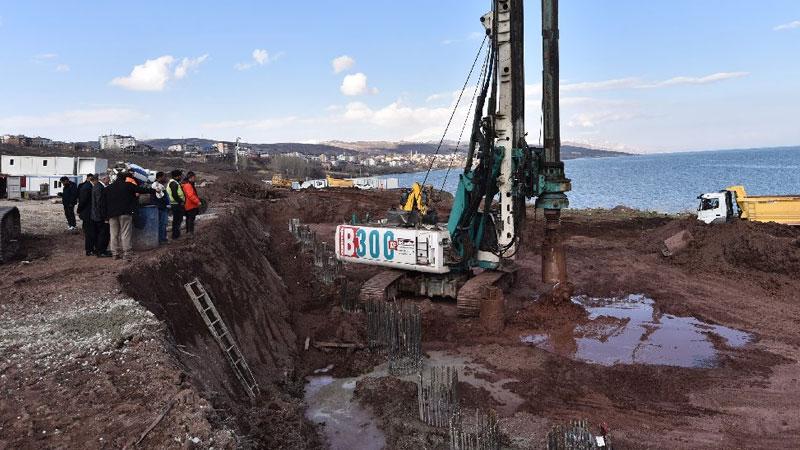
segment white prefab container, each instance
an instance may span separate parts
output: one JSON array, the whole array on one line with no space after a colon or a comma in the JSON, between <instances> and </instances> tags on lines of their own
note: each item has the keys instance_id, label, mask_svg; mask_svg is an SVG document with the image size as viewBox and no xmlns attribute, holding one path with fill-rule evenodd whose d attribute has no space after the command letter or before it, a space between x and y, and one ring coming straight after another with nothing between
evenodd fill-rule
<instances>
[{"instance_id":1,"label":"white prefab container","mask_svg":"<svg viewBox=\"0 0 800 450\"><path fill-rule=\"evenodd\" d=\"M41 176L56 175L57 173L56 161L56 157L30 157L32 162L32 172L29 173L29 175L37 175Z\"/></svg>"},{"instance_id":2,"label":"white prefab container","mask_svg":"<svg viewBox=\"0 0 800 450\"><path fill-rule=\"evenodd\" d=\"M35 174L34 167L34 162L31 156L2 155L0 158L0 172L10 176L22 176Z\"/></svg>"},{"instance_id":3,"label":"white prefab container","mask_svg":"<svg viewBox=\"0 0 800 450\"><path fill-rule=\"evenodd\" d=\"M46 195L56 195L61 184L58 178L57 178L51 182L50 177L36 176L26 177L26 185L24 191L31 193L42 192ZM42 186L46 186L44 191Z\"/></svg>"},{"instance_id":4,"label":"white prefab container","mask_svg":"<svg viewBox=\"0 0 800 450\"><path fill-rule=\"evenodd\" d=\"M361 178L354 178L353 181L355 187L362 189L399 189L399 180L396 178L391 178L381 179L374 177L365 177Z\"/></svg>"},{"instance_id":5,"label":"white prefab container","mask_svg":"<svg viewBox=\"0 0 800 450\"><path fill-rule=\"evenodd\" d=\"M99 158L79 157L76 162L76 170L75 174L79 175L94 174L106 174L108 169L108 159Z\"/></svg>"},{"instance_id":6,"label":"white prefab container","mask_svg":"<svg viewBox=\"0 0 800 450\"><path fill-rule=\"evenodd\" d=\"M433 230L393 227L379 227L351 225L340 225L336 227L335 244L335 252L337 259L343 261L437 274L447 273L451 270L445 263L445 248L450 246L450 239L448 230Z\"/></svg>"},{"instance_id":7,"label":"white prefab container","mask_svg":"<svg viewBox=\"0 0 800 450\"><path fill-rule=\"evenodd\" d=\"M399 187L399 182L398 178L388 178L384 179L380 179L380 189L398 189Z\"/></svg>"},{"instance_id":8,"label":"white prefab container","mask_svg":"<svg viewBox=\"0 0 800 450\"><path fill-rule=\"evenodd\" d=\"M24 192L39 192L43 185L47 185L47 189L44 192L45 195L51 196L55 196L59 193L63 193L63 185L60 180L63 175L57 175L55 176L34 176L26 177L26 186L21 190ZM78 176L67 176L72 182L77 184L81 181Z\"/></svg>"},{"instance_id":9,"label":"white prefab container","mask_svg":"<svg viewBox=\"0 0 800 450\"><path fill-rule=\"evenodd\" d=\"M17 176L8 176L7 179L6 191L8 199L21 199L21 177Z\"/></svg>"},{"instance_id":10,"label":"white prefab container","mask_svg":"<svg viewBox=\"0 0 800 450\"><path fill-rule=\"evenodd\" d=\"M55 157L55 172L51 173L54 175L72 175L76 174L75 169L75 157Z\"/></svg>"}]
</instances>

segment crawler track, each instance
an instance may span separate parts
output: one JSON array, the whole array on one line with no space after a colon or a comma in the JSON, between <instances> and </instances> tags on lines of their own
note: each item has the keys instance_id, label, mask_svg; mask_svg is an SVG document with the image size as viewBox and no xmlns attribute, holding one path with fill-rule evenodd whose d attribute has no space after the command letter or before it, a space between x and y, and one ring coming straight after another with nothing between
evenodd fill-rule
<instances>
[{"instance_id":1,"label":"crawler track","mask_svg":"<svg viewBox=\"0 0 800 450\"><path fill-rule=\"evenodd\" d=\"M512 281L513 277L513 273L501 271L485 271L469 279L458 292L457 303L457 307L458 315L462 317L476 317L480 312L481 301L485 298L485 293L483 287L501 284L505 284ZM506 286L499 286L503 288Z\"/></svg>"},{"instance_id":2,"label":"crawler track","mask_svg":"<svg viewBox=\"0 0 800 450\"><path fill-rule=\"evenodd\" d=\"M361 289L359 297L361 302L364 303L371 301L384 301L392 298L397 295L397 282L405 275L405 271L391 270L386 270L374 276L365 282Z\"/></svg>"}]
</instances>

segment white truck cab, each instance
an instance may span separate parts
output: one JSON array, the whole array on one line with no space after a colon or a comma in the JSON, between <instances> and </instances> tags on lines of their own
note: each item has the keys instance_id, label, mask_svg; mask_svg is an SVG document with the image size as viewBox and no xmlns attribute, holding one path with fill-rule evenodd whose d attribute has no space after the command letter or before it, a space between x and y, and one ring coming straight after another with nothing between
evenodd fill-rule
<instances>
[{"instance_id":1,"label":"white truck cab","mask_svg":"<svg viewBox=\"0 0 800 450\"><path fill-rule=\"evenodd\" d=\"M725 190L719 192L703 194L697 197L700 201L697 212L697 219L707 224L718 223L725 223L731 221L736 214L734 205L733 192Z\"/></svg>"}]
</instances>

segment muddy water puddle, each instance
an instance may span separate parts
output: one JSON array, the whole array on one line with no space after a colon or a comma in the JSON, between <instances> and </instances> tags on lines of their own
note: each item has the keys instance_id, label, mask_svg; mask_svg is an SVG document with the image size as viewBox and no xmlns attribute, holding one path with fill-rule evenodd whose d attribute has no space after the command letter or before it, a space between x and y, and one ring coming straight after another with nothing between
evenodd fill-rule
<instances>
[{"instance_id":1,"label":"muddy water puddle","mask_svg":"<svg viewBox=\"0 0 800 450\"><path fill-rule=\"evenodd\" d=\"M733 348L740 348L752 340L752 336L745 332L717 325L708 324L692 317L682 317L661 313L655 305L654 301L642 295L631 295L621 298L605 299L582 296L574 297L573 302L584 307L589 314L589 322L568 331L521 336L521 342L586 362L606 365L635 363L687 367L714 367L717 363L717 351L711 341L716 338Z\"/></svg>"},{"instance_id":2,"label":"muddy water puddle","mask_svg":"<svg viewBox=\"0 0 800 450\"><path fill-rule=\"evenodd\" d=\"M381 364L369 373L357 377L345 378L334 378L324 374L332 368L331 366L316 370L314 376L307 377L304 399L307 407L305 415L311 422L322 425L322 430L332 450L364 450L383 449L386 444L385 434L378 428L378 422L372 411L360 405L353 395L357 381L367 377L380 377L388 375L387 364ZM491 370L469 358L456 353L441 351L430 351L423 363L425 372L432 366L453 366L459 371L459 380L475 387L485 389L498 404L498 412L502 415L512 415L525 400L513 393L505 385L519 381L514 379L490 380ZM398 377L407 381L416 381L416 376Z\"/></svg>"},{"instance_id":3,"label":"muddy water puddle","mask_svg":"<svg viewBox=\"0 0 800 450\"><path fill-rule=\"evenodd\" d=\"M376 418L366 409L353 399L353 392L358 378L335 378L328 376L309 377L305 389L305 401L308 407L306 411L306 417L314 423L323 424L323 429L331 450L377 450L385 447L385 436L377 426Z\"/></svg>"}]
</instances>

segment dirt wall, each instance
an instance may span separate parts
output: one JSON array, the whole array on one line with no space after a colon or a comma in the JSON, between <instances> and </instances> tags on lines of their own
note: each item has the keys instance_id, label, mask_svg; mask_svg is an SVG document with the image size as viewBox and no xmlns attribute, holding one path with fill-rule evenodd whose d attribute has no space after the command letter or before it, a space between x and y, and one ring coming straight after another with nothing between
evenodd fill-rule
<instances>
[{"instance_id":1,"label":"dirt wall","mask_svg":"<svg viewBox=\"0 0 800 450\"><path fill-rule=\"evenodd\" d=\"M293 300L282 278L273 267L269 258L279 258L271 247L272 231L265 217L265 206L254 203L242 203L228 215L208 223L191 243L161 250L123 271L119 277L124 290L156 315L167 327L174 341L176 354L191 379L221 412L217 420L224 421L233 418L242 437L239 445L266 448L314 448L320 445L315 429L303 418L302 402L302 385L294 377L294 363L299 345L291 324L299 303ZM184 284L195 278L199 279L211 295L215 305L241 349L262 391L261 397L252 405L239 384L224 355L212 337L184 289Z\"/></svg>"}]
</instances>

